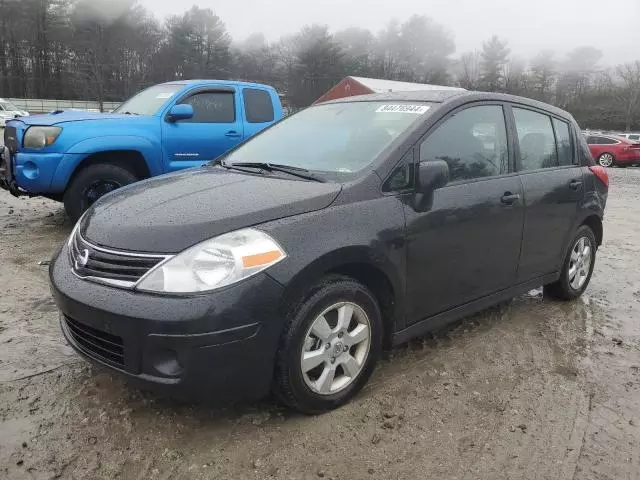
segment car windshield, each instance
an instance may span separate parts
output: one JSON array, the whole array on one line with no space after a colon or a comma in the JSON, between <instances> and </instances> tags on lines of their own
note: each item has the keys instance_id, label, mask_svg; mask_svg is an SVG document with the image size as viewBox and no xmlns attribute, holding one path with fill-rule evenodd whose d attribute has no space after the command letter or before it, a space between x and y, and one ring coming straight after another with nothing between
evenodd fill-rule
<instances>
[{"instance_id":1,"label":"car windshield","mask_svg":"<svg viewBox=\"0 0 640 480\"><path fill-rule=\"evenodd\" d=\"M173 84L164 84L151 87L139 93L119 106L113 113L127 113L137 115L155 115L162 106L175 94L183 88L183 85Z\"/></svg>"},{"instance_id":2,"label":"car windshield","mask_svg":"<svg viewBox=\"0 0 640 480\"><path fill-rule=\"evenodd\" d=\"M16 106L10 102L0 102L0 106L5 110L10 111L17 111L19 110L17 106Z\"/></svg>"},{"instance_id":3,"label":"car windshield","mask_svg":"<svg viewBox=\"0 0 640 480\"><path fill-rule=\"evenodd\" d=\"M371 102L352 102L320 105L309 108L278 123L265 132L233 151L224 158L226 164L240 165L244 163L268 163L320 172L330 173L339 178L358 172L370 165L381 152L393 141L429 110L430 105L425 103Z\"/></svg>"}]
</instances>

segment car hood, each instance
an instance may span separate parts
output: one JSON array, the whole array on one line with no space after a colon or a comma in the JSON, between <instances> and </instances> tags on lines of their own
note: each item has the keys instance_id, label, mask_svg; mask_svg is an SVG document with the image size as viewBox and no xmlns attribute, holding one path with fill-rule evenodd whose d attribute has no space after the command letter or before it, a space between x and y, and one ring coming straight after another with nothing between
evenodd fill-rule
<instances>
[{"instance_id":1,"label":"car hood","mask_svg":"<svg viewBox=\"0 0 640 480\"><path fill-rule=\"evenodd\" d=\"M98 246L131 251L155 253L176 253L190 246L224 233L281 218L323 209L330 205L340 192L341 184L302 181L286 178L238 173L208 166L158 177L132 185L116 191L98 201L83 218L80 230L84 238Z\"/></svg>"},{"instance_id":2,"label":"car hood","mask_svg":"<svg viewBox=\"0 0 640 480\"><path fill-rule=\"evenodd\" d=\"M93 112L75 111L62 111L59 113L54 113L42 115L35 115L19 118L23 123L29 126L33 125L44 126L50 126L62 123L82 121L109 120L123 120L125 119L129 121L136 118L144 118L139 116L131 115Z\"/></svg>"}]
</instances>

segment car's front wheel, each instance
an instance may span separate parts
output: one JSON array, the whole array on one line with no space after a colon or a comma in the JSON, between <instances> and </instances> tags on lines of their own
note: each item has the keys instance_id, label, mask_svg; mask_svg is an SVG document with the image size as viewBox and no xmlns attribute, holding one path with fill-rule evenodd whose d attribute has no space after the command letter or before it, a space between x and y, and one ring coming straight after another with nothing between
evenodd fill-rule
<instances>
[{"instance_id":1,"label":"car's front wheel","mask_svg":"<svg viewBox=\"0 0 640 480\"><path fill-rule=\"evenodd\" d=\"M591 278L595 264L597 245L594 233L588 225L583 225L577 231L571 243L571 246L564 261L560 277L557 281L552 284L545 286L545 294L557 299L568 300L572 300L580 296L586 290Z\"/></svg>"},{"instance_id":2,"label":"car's front wheel","mask_svg":"<svg viewBox=\"0 0 640 480\"><path fill-rule=\"evenodd\" d=\"M65 192L63 199L66 212L73 222L77 221L84 211L104 195L116 189L137 181L138 179L135 174L120 165L108 163L98 163L86 167L77 174Z\"/></svg>"},{"instance_id":3,"label":"car's front wheel","mask_svg":"<svg viewBox=\"0 0 640 480\"><path fill-rule=\"evenodd\" d=\"M276 395L289 407L308 414L315 414L336 408L350 400L365 384L373 371L381 351L382 335L382 318L380 308L375 297L365 286L350 278L341 276L332 276L326 278L312 288L302 301L290 309L277 356L274 386Z\"/></svg>"},{"instance_id":4,"label":"car's front wheel","mask_svg":"<svg viewBox=\"0 0 640 480\"><path fill-rule=\"evenodd\" d=\"M598 162L601 166L606 167L610 167L614 165L615 161L615 160L614 156L610 153L602 153L598 158Z\"/></svg>"}]
</instances>

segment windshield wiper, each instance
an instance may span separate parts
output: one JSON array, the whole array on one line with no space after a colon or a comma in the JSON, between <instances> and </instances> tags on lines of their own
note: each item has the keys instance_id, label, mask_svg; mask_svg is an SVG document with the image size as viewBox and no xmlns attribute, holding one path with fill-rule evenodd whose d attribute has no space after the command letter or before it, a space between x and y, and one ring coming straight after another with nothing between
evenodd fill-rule
<instances>
[{"instance_id":1,"label":"windshield wiper","mask_svg":"<svg viewBox=\"0 0 640 480\"><path fill-rule=\"evenodd\" d=\"M138 113L134 113L129 111L125 111L123 112L118 112L116 113L121 113L125 115L133 115L137 116L139 115Z\"/></svg>"},{"instance_id":2,"label":"windshield wiper","mask_svg":"<svg viewBox=\"0 0 640 480\"><path fill-rule=\"evenodd\" d=\"M228 163L222 159L219 164L225 168L232 169L243 170L247 168L256 168L270 172L274 171L281 172L304 179L324 183L327 181L309 172L309 170L302 168L293 166L269 163L265 162L250 162Z\"/></svg>"}]
</instances>

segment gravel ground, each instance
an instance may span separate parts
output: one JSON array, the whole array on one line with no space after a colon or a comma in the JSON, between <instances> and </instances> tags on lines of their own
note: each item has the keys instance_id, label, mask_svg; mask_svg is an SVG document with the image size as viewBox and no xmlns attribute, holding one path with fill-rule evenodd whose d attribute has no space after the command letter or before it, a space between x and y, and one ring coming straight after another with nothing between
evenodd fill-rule
<instances>
[{"instance_id":1,"label":"gravel ground","mask_svg":"<svg viewBox=\"0 0 640 480\"><path fill-rule=\"evenodd\" d=\"M349 405L320 417L306 417L283 410L269 400L256 404L218 408L172 402L127 386L119 376L85 363L65 345L48 289L46 268L38 263L49 259L71 229L58 204L39 199L19 200L0 192L0 478L19 479L75 478L80 479L310 479L323 478L346 479L640 479L640 259L640 213L635 209L639 198L640 169L611 169L612 184L605 228L605 240L590 288L581 300L568 304L544 300L536 291L464 320L447 331L390 351L363 392Z\"/></svg>"}]
</instances>

